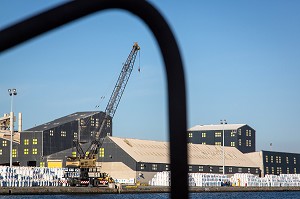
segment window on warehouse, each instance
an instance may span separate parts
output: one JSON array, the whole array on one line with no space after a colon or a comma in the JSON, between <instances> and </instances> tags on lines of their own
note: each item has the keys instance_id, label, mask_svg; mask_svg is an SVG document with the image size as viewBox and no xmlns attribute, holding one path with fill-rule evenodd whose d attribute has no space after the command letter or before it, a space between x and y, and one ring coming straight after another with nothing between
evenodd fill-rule
<instances>
[{"instance_id":1,"label":"window on warehouse","mask_svg":"<svg viewBox=\"0 0 300 199\"><path fill-rule=\"evenodd\" d=\"M12 157L15 158L17 157L17 149L12 149Z\"/></svg>"},{"instance_id":2,"label":"window on warehouse","mask_svg":"<svg viewBox=\"0 0 300 199\"><path fill-rule=\"evenodd\" d=\"M100 148L99 153L99 157L104 157L104 148L102 148L104 147Z\"/></svg>"},{"instance_id":3,"label":"window on warehouse","mask_svg":"<svg viewBox=\"0 0 300 199\"><path fill-rule=\"evenodd\" d=\"M32 149L32 154L36 155L38 152L37 148L33 148L35 149Z\"/></svg>"},{"instance_id":4,"label":"window on warehouse","mask_svg":"<svg viewBox=\"0 0 300 199\"><path fill-rule=\"evenodd\" d=\"M24 150L24 154L27 155L29 154L29 149L27 148L25 149Z\"/></svg>"},{"instance_id":5,"label":"window on warehouse","mask_svg":"<svg viewBox=\"0 0 300 199\"><path fill-rule=\"evenodd\" d=\"M33 140L33 145L37 145L38 144L38 140L39 139L35 138Z\"/></svg>"},{"instance_id":6,"label":"window on warehouse","mask_svg":"<svg viewBox=\"0 0 300 199\"><path fill-rule=\"evenodd\" d=\"M29 145L29 139L24 139L24 145Z\"/></svg>"}]
</instances>

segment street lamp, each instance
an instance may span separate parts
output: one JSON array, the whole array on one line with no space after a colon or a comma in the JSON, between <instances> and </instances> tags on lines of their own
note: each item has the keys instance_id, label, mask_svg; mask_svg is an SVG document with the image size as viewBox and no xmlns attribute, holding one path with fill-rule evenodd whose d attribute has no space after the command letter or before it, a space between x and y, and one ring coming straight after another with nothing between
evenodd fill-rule
<instances>
[{"instance_id":1,"label":"street lamp","mask_svg":"<svg viewBox=\"0 0 300 199\"><path fill-rule=\"evenodd\" d=\"M14 121L13 106L13 96L18 94L17 93L17 92L15 88L11 88L13 89L8 89L8 92L11 97L11 105L10 120L10 132L11 130L10 139L10 167L12 167L12 147L13 141L14 125Z\"/></svg>"},{"instance_id":2,"label":"street lamp","mask_svg":"<svg viewBox=\"0 0 300 199\"><path fill-rule=\"evenodd\" d=\"M223 139L222 149L223 155L222 154L223 159L223 176L225 173L225 152L224 148L225 144L225 132L224 125L228 123L227 122L224 118L224 120L220 120L221 125L222 123L223 131L223 137L222 135Z\"/></svg>"}]
</instances>

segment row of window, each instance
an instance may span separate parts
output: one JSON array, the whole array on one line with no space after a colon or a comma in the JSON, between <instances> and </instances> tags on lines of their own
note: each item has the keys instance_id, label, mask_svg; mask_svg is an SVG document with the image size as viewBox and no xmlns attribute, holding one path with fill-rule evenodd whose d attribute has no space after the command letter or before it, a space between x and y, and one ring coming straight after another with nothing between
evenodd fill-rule
<instances>
[{"instance_id":1,"label":"row of window","mask_svg":"<svg viewBox=\"0 0 300 199\"><path fill-rule=\"evenodd\" d=\"M65 131L61 131L61 137L66 137L67 136L67 132ZM74 138L77 138L78 137L78 133L76 132L74 132L73 135ZM54 136L54 131L52 130L50 130L50 134L49 132L50 136ZM90 137L94 136L95 132L93 131L92 130L90 135L92 136ZM107 134L110 135L110 133Z\"/></svg>"},{"instance_id":2,"label":"row of window","mask_svg":"<svg viewBox=\"0 0 300 199\"><path fill-rule=\"evenodd\" d=\"M37 145L38 143L38 139L37 138L33 138L32 141L32 143L33 145ZM24 145L29 145L30 143L29 139L24 139Z\"/></svg>"},{"instance_id":3,"label":"row of window","mask_svg":"<svg viewBox=\"0 0 300 199\"><path fill-rule=\"evenodd\" d=\"M251 130L246 130L246 135L247 137L251 137L252 135ZM236 130L232 130L234 131L231 131L230 135L231 137L235 137L236 135ZM215 137L222 137L222 132L215 132ZM202 132L201 135L202 138L204 138L208 135L207 134L206 132ZM191 132L189 132L188 135L189 138L192 138L193 137L193 133ZM239 129L239 135L241 135L241 129Z\"/></svg>"},{"instance_id":4,"label":"row of window","mask_svg":"<svg viewBox=\"0 0 300 199\"><path fill-rule=\"evenodd\" d=\"M154 171L156 171L158 169L158 165L156 164L152 164L151 166L151 170ZM146 166L145 164L140 164L140 168L141 170L145 170ZM168 171L169 169L169 165L165 165L165 170Z\"/></svg>"},{"instance_id":5,"label":"row of window","mask_svg":"<svg viewBox=\"0 0 300 199\"><path fill-rule=\"evenodd\" d=\"M204 171L204 167L202 166L198 166L198 170L199 172L203 172ZM228 171L229 173L233 173L233 167L228 167ZM223 173L223 167L219 167L219 172L222 173ZM241 173L243 172L243 168L238 168L238 172ZM193 166L189 166L189 170L190 172L193 171ZM213 172L213 167L209 167L210 172ZM248 173L251 173L251 168L248 168ZM258 173L259 171L260 170L256 168L255 172Z\"/></svg>"},{"instance_id":6,"label":"row of window","mask_svg":"<svg viewBox=\"0 0 300 199\"><path fill-rule=\"evenodd\" d=\"M252 145L252 144L251 140L246 140L246 146L251 147ZM215 142L214 144L218 146L222 146L222 142ZM236 145L236 143L234 142L230 142L230 146L233 147L237 146ZM243 145L242 144L241 139L239 139L238 142L239 142L239 146ZM206 145L206 142L202 142L201 144Z\"/></svg>"},{"instance_id":7,"label":"row of window","mask_svg":"<svg viewBox=\"0 0 300 199\"><path fill-rule=\"evenodd\" d=\"M220 132L215 132L215 137L222 137L222 133Z\"/></svg>"},{"instance_id":8,"label":"row of window","mask_svg":"<svg viewBox=\"0 0 300 199\"><path fill-rule=\"evenodd\" d=\"M95 118L92 118L91 116L90 123L90 125L94 127L95 125L95 127L99 127L99 117L98 119L97 117L95 122ZM84 119L80 120L80 126L86 126L89 122L90 121L83 120ZM111 120L107 120L106 125L108 128L111 127Z\"/></svg>"},{"instance_id":9,"label":"row of window","mask_svg":"<svg viewBox=\"0 0 300 199\"><path fill-rule=\"evenodd\" d=\"M246 140L246 146L251 147L252 147L252 140ZM242 141L240 138L238 141L238 145L241 146L242 146Z\"/></svg>"},{"instance_id":10,"label":"row of window","mask_svg":"<svg viewBox=\"0 0 300 199\"><path fill-rule=\"evenodd\" d=\"M61 137L66 137L67 136L67 132L65 131L61 131L60 133ZM50 130L49 134L50 136L54 136L54 131L52 130ZM76 132L74 132L73 135L74 138L77 138L78 137L78 133Z\"/></svg>"},{"instance_id":11,"label":"row of window","mask_svg":"<svg viewBox=\"0 0 300 199\"><path fill-rule=\"evenodd\" d=\"M104 157L104 148L100 148L99 151L99 157ZM72 152L72 157L76 157L77 156L77 152L75 151ZM86 155L90 154L88 153L90 152L86 152Z\"/></svg>"},{"instance_id":12,"label":"row of window","mask_svg":"<svg viewBox=\"0 0 300 199\"><path fill-rule=\"evenodd\" d=\"M17 149L12 149L12 157L15 158L17 157ZM32 150L32 154L34 155L38 154L38 149L37 148L33 148ZM29 149L24 149L24 154L27 155L29 154ZM3 155L3 149L0 149L0 155Z\"/></svg>"},{"instance_id":13,"label":"row of window","mask_svg":"<svg viewBox=\"0 0 300 199\"><path fill-rule=\"evenodd\" d=\"M268 168L270 167L265 167L265 174L278 174L278 175L283 173L283 172L281 167L272 167ZM292 173L296 174L297 172L297 168L290 169L289 167L287 168L286 169L286 174L290 174ZM275 171L276 168L276 173Z\"/></svg>"},{"instance_id":14,"label":"row of window","mask_svg":"<svg viewBox=\"0 0 300 199\"><path fill-rule=\"evenodd\" d=\"M17 157L17 151L18 150L14 149L12 151L12 157ZM0 149L0 155L3 155L3 151L4 150Z\"/></svg>"},{"instance_id":15,"label":"row of window","mask_svg":"<svg viewBox=\"0 0 300 199\"><path fill-rule=\"evenodd\" d=\"M67 133L66 131L61 131L60 134L61 132L61 137L66 137ZM54 136L54 132L55 131L51 130L50 129L49 134L51 137ZM77 138L77 132L74 132L73 134L74 138Z\"/></svg>"},{"instance_id":16,"label":"row of window","mask_svg":"<svg viewBox=\"0 0 300 199\"><path fill-rule=\"evenodd\" d=\"M215 145L220 146L222 146L222 142L215 142ZM235 147L235 142L230 142L230 146ZM202 144L204 143L207 144L205 142L202 142Z\"/></svg>"},{"instance_id":17,"label":"row of window","mask_svg":"<svg viewBox=\"0 0 300 199\"><path fill-rule=\"evenodd\" d=\"M33 138L32 140L32 144L35 145L39 144L38 143L38 139L37 138ZM8 141L7 140L3 140L2 143L2 145L3 147L8 146ZM30 144L29 139L24 139L24 145L29 145Z\"/></svg>"},{"instance_id":18,"label":"row of window","mask_svg":"<svg viewBox=\"0 0 300 199\"><path fill-rule=\"evenodd\" d=\"M151 170L154 171L156 171L158 167L158 165L156 164L152 164L151 166ZM200 172L204 172L204 166L198 166L198 171ZM141 170L145 170L146 166L145 164L140 164L140 168ZM229 167L228 170L229 173L233 173L233 167ZM193 167L196 167L191 165L189 167L189 171L191 172L193 171ZM238 172L241 173L243 172L243 168L238 168ZM165 165L165 170L168 171L169 169L169 165ZM219 172L222 173L223 171L223 167L219 167ZM210 173L211 172L213 172L213 168L211 165L209 168ZM256 168L255 172L258 173L259 173L259 169ZM251 171L250 167L249 169L248 167L248 173L252 172Z\"/></svg>"},{"instance_id":19,"label":"row of window","mask_svg":"<svg viewBox=\"0 0 300 199\"><path fill-rule=\"evenodd\" d=\"M282 159L281 156L275 156L275 162L278 163L282 163ZM265 157L265 162L268 163L269 161L269 157L267 154ZM270 156L270 162L273 163L274 163L274 156ZM296 164L297 162L296 157L293 157L293 163ZM286 163L289 164L290 160L289 162L289 157L284 158L286 159Z\"/></svg>"},{"instance_id":20,"label":"row of window","mask_svg":"<svg viewBox=\"0 0 300 199\"><path fill-rule=\"evenodd\" d=\"M252 145L252 144L251 140L246 140L246 146L251 147ZM230 146L233 147L237 146L236 145L236 142L230 142ZM214 145L221 146L222 146L222 142L215 142ZM239 139L238 142L239 146L243 145L242 144L241 139ZM204 145L208 144L205 142L200 143L203 145Z\"/></svg>"},{"instance_id":21,"label":"row of window","mask_svg":"<svg viewBox=\"0 0 300 199\"><path fill-rule=\"evenodd\" d=\"M32 151L33 156L34 155L38 154L38 149L37 148L33 148ZM24 150L24 155L28 155L29 154L29 150L30 149L26 148Z\"/></svg>"}]
</instances>

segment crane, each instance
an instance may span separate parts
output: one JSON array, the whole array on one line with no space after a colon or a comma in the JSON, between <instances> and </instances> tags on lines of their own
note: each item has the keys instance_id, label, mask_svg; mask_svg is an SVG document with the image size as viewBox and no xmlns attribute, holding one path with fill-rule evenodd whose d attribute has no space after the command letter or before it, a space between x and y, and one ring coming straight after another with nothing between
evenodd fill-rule
<instances>
[{"instance_id":1,"label":"crane","mask_svg":"<svg viewBox=\"0 0 300 199\"><path fill-rule=\"evenodd\" d=\"M88 160L98 153L98 149L99 149L101 144L100 139L101 133L102 135L103 128L106 123L108 119L108 117L113 118L118 106L126 86L132 71L137 53L140 48L137 42L135 42L131 51L126 61L123 66L122 70L119 76L116 84L110 98L105 111L105 115L104 119L103 119L99 129L95 135L95 139L91 144L87 151L88 157L87 155Z\"/></svg>"},{"instance_id":2,"label":"crane","mask_svg":"<svg viewBox=\"0 0 300 199\"><path fill-rule=\"evenodd\" d=\"M104 118L101 123L99 130L95 134L94 139L89 146L85 152L84 151L81 146L78 139L73 141L78 153L78 157L68 157L66 162L66 166L72 167L76 166L80 168L81 172L81 179L76 179L77 181L85 178L85 182L90 168L96 168L97 155L99 150L100 149L104 139L103 133L104 127L108 120L113 118L116 111L130 76L133 69L134 63L138 52L140 48L137 42L135 42L129 55L125 63L124 63L115 86L105 110L105 114ZM97 180L89 178L89 181L93 181L93 185L97 184ZM98 176L103 174L98 173L98 174L92 176ZM77 184L79 183L74 183Z\"/></svg>"}]
</instances>

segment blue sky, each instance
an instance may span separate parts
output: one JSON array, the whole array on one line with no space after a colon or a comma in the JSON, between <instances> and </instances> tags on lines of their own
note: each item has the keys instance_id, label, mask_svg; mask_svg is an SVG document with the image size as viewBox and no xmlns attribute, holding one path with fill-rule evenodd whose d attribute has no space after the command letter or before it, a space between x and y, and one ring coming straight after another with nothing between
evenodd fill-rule
<instances>
[{"instance_id":1,"label":"blue sky","mask_svg":"<svg viewBox=\"0 0 300 199\"><path fill-rule=\"evenodd\" d=\"M221 119L225 119L230 123L245 123L256 129L256 150L270 150L269 144L273 143L272 150L300 153L299 143L300 135L298 128L300 108L300 22L299 1L261 1L257 0L237 1L162 1L149 1L158 8L167 19L177 38L184 62L187 87L188 115L188 127L200 124L217 124ZM10 99L7 92L7 88L17 88L18 94L14 99L14 111L23 113L23 124L26 129L78 111L104 110L122 66L132 47L133 42L138 41L141 47L140 58L136 60L135 68L131 76L113 121L113 132L115 136L159 140L168 140L167 130L166 87L162 60L155 40L147 27L139 19L125 11L112 10L91 15L27 42L0 55L1 76L0 93L0 114L10 112ZM0 5L0 29L42 10L49 8L64 1L45 0L41 1L35 0L21 1L1 0ZM140 74L137 70L139 63L141 68ZM100 109L95 109L95 105L100 105ZM101 100L101 96L105 96L105 100Z\"/></svg>"}]
</instances>

